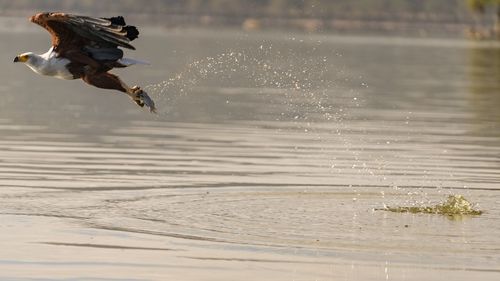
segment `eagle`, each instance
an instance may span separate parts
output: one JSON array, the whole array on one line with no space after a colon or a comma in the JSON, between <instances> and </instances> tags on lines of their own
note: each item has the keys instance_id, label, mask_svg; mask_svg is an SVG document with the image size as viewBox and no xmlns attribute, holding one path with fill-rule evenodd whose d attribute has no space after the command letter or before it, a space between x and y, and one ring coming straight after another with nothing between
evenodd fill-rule
<instances>
[{"instance_id":1,"label":"eagle","mask_svg":"<svg viewBox=\"0 0 500 281\"><path fill-rule=\"evenodd\" d=\"M129 43L138 37L139 31L135 26L127 25L123 17L119 16L107 18L97 18L58 12L37 13L28 19L46 29L52 35L52 45L46 53L40 54L29 52L18 55L14 59L15 63L20 62L25 64L35 72L39 74L67 80L80 79L89 84L99 88L117 90L126 94L140 107L146 106L152 113L156 112L155 103L144 90L137 86L129 87L116 75L108 72L114 68L122 68L137 64L149 64L145 62L123 57L124 53L120 47L135 50L135 48Z\"/></svg>"}]
</instances>

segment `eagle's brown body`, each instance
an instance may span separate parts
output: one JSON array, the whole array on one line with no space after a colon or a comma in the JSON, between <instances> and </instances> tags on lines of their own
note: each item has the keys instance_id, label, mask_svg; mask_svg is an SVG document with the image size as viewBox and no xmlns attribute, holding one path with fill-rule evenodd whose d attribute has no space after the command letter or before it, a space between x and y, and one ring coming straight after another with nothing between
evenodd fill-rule
<instances>
[{"instance_id":1,"label":"eagle's brown body","mask_svg":"<svg viewBox=\"0 0 500 281\"><path fill-rule=\"evenodd\" d=\"M31 17L30 21L39 25L46 29L52 35L52 48L46 54L38 55L26 53L15 58L14 62L24 62L37 73L65 79L81 79L89 84L100 88L117 90L126 93L141 107L147 105L152 112L156 110L154 103L145 92L137 86L130 88L115 75L107 72L116 67L124 67L141 62L123 58L123 52L119 47L135 49L129 42L138 37L139 32L136 27L127 25L122 17L102 18L94 18L61 13L40 13Z\"/></svg>"}]
</instances>

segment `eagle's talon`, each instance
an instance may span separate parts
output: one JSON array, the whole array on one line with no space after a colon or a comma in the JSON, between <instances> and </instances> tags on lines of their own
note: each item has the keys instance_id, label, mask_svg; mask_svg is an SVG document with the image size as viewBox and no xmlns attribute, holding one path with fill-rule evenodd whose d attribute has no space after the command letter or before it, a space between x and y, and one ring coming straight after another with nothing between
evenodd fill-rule
<instances>
[{"instance_id":1,"label":"eagle's talon","mask_svg":"<svg viewBox=\"0 0 500 281\"><path fill-rule=\"evenodd\" d=\"M156 113L156 109L154 101L150 98L148 94L141 89L140 87L136 86L135 86L131 88L132 90L133 95L131 95L131 96L134 101L138 106L143 107L145 106L149 108L151 113Z\"/></svg>"},{"instance_id":2,"label":"eagle's talon","mask_svg":"<svg viewBox=\"0 0 500 281\"><path fill-rule=\"evenodd\" d=\"M141 107L144 107L145 104L140 100L134 100L137 105Z\"/></svg>"}]
</instances>

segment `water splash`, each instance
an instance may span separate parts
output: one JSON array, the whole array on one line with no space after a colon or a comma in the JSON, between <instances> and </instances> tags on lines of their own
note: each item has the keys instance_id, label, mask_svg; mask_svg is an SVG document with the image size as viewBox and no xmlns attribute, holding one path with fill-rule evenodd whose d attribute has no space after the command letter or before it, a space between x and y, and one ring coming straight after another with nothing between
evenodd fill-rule
<instances>
[{"instance_id":1,"label":"water splash","mask_svg":"<svg viewBox=\"0 0 500 281\"><path fill-rule=\"evenodd\" d=\"M474 208L473 204L471 203L461 195L450 195L445 202L432 206L424 206L402 207L391 207L387 206L379 210L394 212L399 213L411 213L416 214L420 213L429 214L438 214L451 216L464 215L481 215L483 212Z\"/></svg>"},{"instance_id":2,"label":"water splash","mask_svg":"<svg viewBox=\"0 0 500 281\"><path fill-rule=\"evenodd\" d=\"M283 102L286 108L281 116L282 120L295 122L302 125L303 121L313 119L324 121L338 121L345 117L347 110L332 102L332 93L342 81L351 79L344 69L329 58L323 56L317 56L315 46L307 49L308 56L294 54L291 50L279 50L271 45L262 45L256 49L242 48L237 51L229 50L220 54L199 59L185 66L181 71L164 81L146 86L146 91L156 98L163 114L170 112L177 99L210 83L216 83L215 87L241 88L245 87L257 89L260 94L280 94L284 96ZM360 103L354 92L348 93L354 106L359 106Z\"/></svg>"},{"instance_id":3,"label":"water splash","mask_svg":"<svg viewBox=\"0 0 500 281\"><path fill-rule=\"evenodd\" d=\"M190 63L170 78L161 82L147 86L146 90L155 98L161 111L160 116L176 112L175 107L186 100L183 98L193 92L230 91L246 92L254 98L263 99L276 111L268 115L275 121L283 121L291 125L284 130L301 131L307 134L317 143L335 142L343 144L345 154L341 160L346 158L352 161L352 165L343 166L335 153L323 166L331 169L331 173L341 173L353 170L360 174L377 177L379 169L359 157L360 151L353 142L358 142L349 134L353 129L344 121L350 118L351 108L361 108L365 102L359 93L368 87L360 76L350 72L345 66L338 51L325 49L321 42L305 41L298 43L300 49L294 49L278 44L273 45L265 43L255 48L243 47L199 59ZM225 106L231 106L231 95L221 102L221 109ZM298 144L296 150L308 148ZM255 122L259 120L258 111Z\"/></svg>"}]
</instances>

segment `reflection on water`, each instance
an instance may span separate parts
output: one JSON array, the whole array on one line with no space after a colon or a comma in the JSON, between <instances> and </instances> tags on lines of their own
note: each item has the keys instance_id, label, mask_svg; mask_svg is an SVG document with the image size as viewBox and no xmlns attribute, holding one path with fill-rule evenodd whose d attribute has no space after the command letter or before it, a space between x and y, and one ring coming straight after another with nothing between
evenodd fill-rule
<instances>
[{"instance_id":1,"label":"reflection on water","mask_svg":"<svg viewBox=\"0 0 500 281\"><path fill-rule=\"evenodd\" d=\"M484 56L491 50L445 41L440 44L399 39L398 44L380 44L382 39L339 37L294 38L289 36L259 35L249 36L228 32L206 34L196 32L145 37L136 57L156 62L154 68L130 69L120 74L128 81L141 81L158 101L163 113L156 117L138 110L123 96L95 90L77 82L67 83L34 76L24 68L5 72L0 107L0 198L1 228L0 279L31 278L26 269L51 280L78 276L119 280L154 280L177 279L196 280L213 274L212 280L249 280L249 276L277 280L410 280L435 279L436 273L460 280L480 276L482 280L494 280L498 274L499 190L499 141L492 129L497 123L495 93L497 78ZM462 194L486 212L482 216L456 221L433 215L397 214L373 211L384 206L418 206L438 204L451 194ZM8 34L16 49L34 40ZM7 44L1 53L12 52ZM150 57L161 52L166 57Z\"/></svg>"},{"instance_id":2,"label":"reflection on water","mask_svg":"<svg viewBox=\"0 0 500 281\"><path fill-rule=\"evenodd\" d=\"M473 109L477 119L485 134L498 136L497 128L500 126L500 114L497 109L500 104L500 81L498 78L500 75L500 48L496 47L485 47L483 48L471 48L469 51L470 63L468 67L470 86L470 103Z\"/></svg>"}]
</instances>

